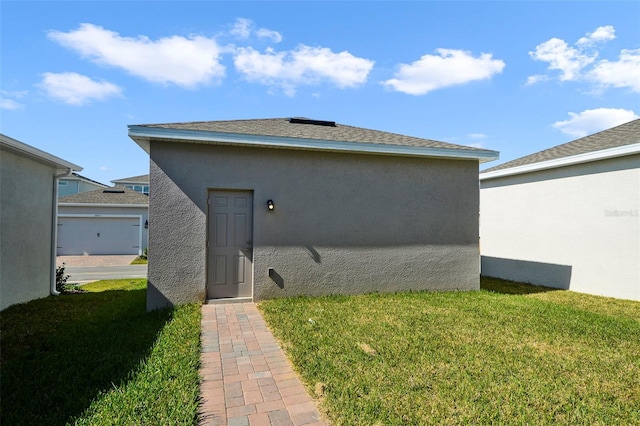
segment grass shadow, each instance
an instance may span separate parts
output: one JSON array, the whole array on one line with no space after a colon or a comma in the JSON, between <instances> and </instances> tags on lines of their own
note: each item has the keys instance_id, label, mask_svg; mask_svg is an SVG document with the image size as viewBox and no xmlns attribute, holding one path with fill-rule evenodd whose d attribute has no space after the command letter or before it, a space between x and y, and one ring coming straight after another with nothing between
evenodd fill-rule
<instances>
[{"instance_id":1,"label":"grass shadow","mask_svg":"<svg viewBox=\"0 0 640 426\"><path fill-rule=\"evenodd\" d=\"M522 295L558 291L563 290L561 289L535 285L512 281L491 277L481 276L480 281L480 288L487 291L504 294Z\"/></svg>"},{"instance_id":2,"label":"grass shadow","mask_svg":"<svg viewBox=\"0 0 640 426\"><path fill-rule=\"evenodd\" d=\"M131 290L115 290L93 293L66 295L51 297L9 307L0 313L2 332L0 336L0 362L1 424L24 425L42 424L53 425L65 424L83 413L94 398L131 377L134 371L149 354L159 332L171 318L172 309L146 313L146 288Z\"/></svg>"}]
</instances>

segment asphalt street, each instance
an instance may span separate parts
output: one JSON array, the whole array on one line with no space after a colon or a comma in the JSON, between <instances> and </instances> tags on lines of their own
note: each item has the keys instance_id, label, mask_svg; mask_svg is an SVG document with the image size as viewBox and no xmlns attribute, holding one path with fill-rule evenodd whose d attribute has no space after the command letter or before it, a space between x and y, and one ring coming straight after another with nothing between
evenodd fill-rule
<instances>
[{"instance_id":1,"label":"asphalt street","mask_svg":"<svg viewBox=\"0 0 640 426\"><path fill-rule=\"evenodd\" d=\"M123 266L94 266L90 267L86 266L80 267L66 267L65 274L70 276L66 283L72 284L75 283L83 283L100 280L111 279L134 278L147 278L147 265L125 265Z\"/></svg>"}]
</instances>

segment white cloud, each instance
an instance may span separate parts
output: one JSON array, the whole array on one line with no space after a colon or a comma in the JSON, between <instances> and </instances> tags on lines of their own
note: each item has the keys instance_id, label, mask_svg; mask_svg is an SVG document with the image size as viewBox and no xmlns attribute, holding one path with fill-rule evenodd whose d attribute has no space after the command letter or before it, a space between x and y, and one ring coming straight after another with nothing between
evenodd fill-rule
<instances>
[{"instance_id":1,"label":"white cloud","mask_svg":"<svg viewBox=\"0 0 640 426\"><path fill-rule=\"evenodd\" d=\"M553 38L537 46L535 51L529 53L530 56L536 60L550 63L547 69L554 70L558 70L561 72L560 81L575 80L583 68L595 60L597 54L590 54L585 53L581 50L570 47L565 41L557 38Z\"/></svg>"},{"instance_id":2,"label":"white cloud","mask_svg":"<svg viewBox=\"0 0 640 426\"><path fill-rule=\"evenodd\" d=\"M597 49L599 45L615 38L615 30L613 26L602 26L578 40L572 48L564 40L553 38L537 46L535 51L529 52L532 59L548 63L548 69L560 71L559 80L564 81L583 81L595 84L597 90L609 87L628 88L635 92L640 92L640 49L634 50L622 50L617 61L598 60L599 53ZM533 84L551 79L549 75L535 75L528 77L527 85Z\"/></svg>"},{"instance_id":3,"label":"white cloud","mask_svg":"<svg viewBox=\"0 0 640 426\"><path fill-rule=\"evenodd\" d=\"M528 77L526 83L527 86L536 84L537 83L544 81L548 81L550 78L546 75L534 75Z\"/></svg>"},{"instance_id":4,"label":"white cloud","mask_svg":"<svg viewBox=\"0 0 640 426\"><path fill-rule=\"evenodd\" d=\"M255 29L255 24L252 20L244 18L237 18L230 31L230 33L240 39L247 40L253 35L261 39L269 39L277 44L282 41L282 37L280 33L276 31L264 28Z\"/></svg>"},{"instance_id":5,"label":"white cloud","mask_svg":"<svg viewBox=\"0 0 640 426\"><path fill-rule=\"evenodd\" d=\"M576 44L578 45L589 46L596 43L600 42L609 41L615 39L615 30L613 26L603 26L597 28L593 33L587 33L586 37L580 38Z\"/></svg>"},{"instance_id":6,"label":"white cloud","mask_svg":"<svg viewBox=\"0 0 640 426\"><path fill-rule=\"evenodd\" d=\"M49 96L68 104L75 105L82 105L93 100L102 100L114 96L119 96L121 93L121 88L114 84L104 81L96 81L86 76L71 72L65 73L44 73L43 78L39 86L45 90Z\"/></svg>"},{"instance_id":7,"label":"white cloud","mask_svg":"<svg viewBox=\"0 0 640 426\"><path fill-rule=\"evenodd\" d=\"M29 92L28 90L16 91L10 91L2 90L1 89L0 94L6 97L11 97L19 99L21 99L27 96Z\"/></svg>"},{"instance_id":8,"label":"white cloud","mask_svg":"<svg viewBox=\"0 0 640 426\"><path fill-rule=\"evenodd\" d=\"M437 55L424 55L418 60L410 64L401 64L393 79L387 80L381 83L394 90L414 95L423 95L434 90L452 86L465 84L473 81L489 79L494 75L502 72L505 66L504 61L493 59L491 54L482 53L479 57L474 57L468 52L457 49L436 49Z\"/></svg>"},{"instance_id":9,"label":"white cloud","mask_svg":"<svg viewBox=\"0 0 640 426\"><path fill-rule=\"evenodd\" d=\"M230 33L240 39L248 39L251 34L253 25L253 21L249 19L243 18L237 18L230 31Z\"/></svg>"},{"instance_id":10,"label":"white cloud","mask_svg":"<svg viewBox=\"0 0 640 426\"><path fill-rule=\"evenodd\" d=\"M484 148L484 142L488 137L489 136L483 133L470 133L472 134L467 134L467 138L477 141L473 143L465 143L466 146L468 146L476 148Z\"/></svg>"},{"instance_id":11,"label":"white cloud","mask_svg":"<svg viewBox=\"0 0 640 426\"><path fill-rule=\"evenodd\" d=\"M488 136L486 134L482 133L471 133L473 134L468 134L467 136L472 139L486 139Z\"/></svg>"},{"instance_id":12,"label":"white cloud","mask_svg":"<svg viewBox=\"0 0 640 426\"><path fill-rule=\"evenodd\" d=\"M201 36L173 36L159 39L154 41L145 36L131 37L123 37L116 33L95 25L84 23L76 30L68 32L52 31L48 33L49 38L91 60L97 63L122 69L131 74L153 82L162 83L171 83L188 88L218 80L224 76L225 68L219 62L222 49L215 40Z\"/></svg>"},{"instance_id":13,"label":"white cloud","mask_svg":"<svg viewBox=\"0 0 640 426\"><path fill-rule=\"evenodd\" d=\"M606 108L599 108L588 110L578 113L569 112L571 119L556 122L551 126L570 136L579 138L603 130L611 128L638 118L640 117L631 110Z\"/></svg>"},{"instance_id":14,"label":"white cloud","mask_svg":"<svg viewBox=\"0 0 640 426\"><path fill-rule=\"evenodd\" d=\"M278 43L282 41L282 37L280 33L276 31L263 28L259 28L256 32L257 37L262 39L266 38L276 43Z\"/></svg>"},{"instance_id":15,"label":"white cloud","mask_svg":"<svg viewBox=\"0 0 640 426\"><path fill-rule=\"evenodd\" d=\"M588 71L587 78L595 82L603 87L616 87L620 88L629 87L633 92L640 93L640 49L634 50L622 50L618 61L614 62L603 60L597 63L592 70Z\"/></svg>"},{"instance_id":16,"label":"white cloud","mask_svg":"<svg viewBox=\"0 0 640 426\"><path fill-rule=\"evenodd\" d=\"M328 48L312 47L301 45L291 51L276 52L272 49L268 49L261 53L250 47L238 48L234 61L237 71L244 75L247 80L282 89L289 97L294 95L298 86L319 84L323 82L328 82L340 88L355 87L366 82L369 73L375 62L363 58L359 58L346 51L335 53Z\"/></svg>"},{"instance_id":17,"label":"white cloud","mask_svg":"<svg viewBox=\"0 0 640 426\"><path fill-rule=\"evenodd\" d=\"M101 171L109 171L112 169L106 166L100 166L99 169Z\"/></svg>"},{"instance_id":18,"label":"white cloud","mask_svg":"<svg viewBox=\"0 0 640 426\"><path fill-rule=\"evenodd\" d=\"M25 107L25 105L13 99L21 99L27 96L28 91L12 91L0 90L0 109L9 110L23 110Z\"/></svg>"},{"instance_id":19,"label":"white cloud","mask_svg":"<svg viewBox=\"0 0 640 426\"><path fill-rule=\"evenodd\" d=\"M0 101L0 109L11 110L20 110L24 109L24 105L11 99L1 98Z\"/></svg>"}]
</instances>

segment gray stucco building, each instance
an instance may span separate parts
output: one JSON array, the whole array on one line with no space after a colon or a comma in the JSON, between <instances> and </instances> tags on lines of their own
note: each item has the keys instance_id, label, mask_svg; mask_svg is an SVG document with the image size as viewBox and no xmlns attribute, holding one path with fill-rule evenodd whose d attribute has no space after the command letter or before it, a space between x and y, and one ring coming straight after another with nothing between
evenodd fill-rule
<instances>
[{"instance_id":1,"label":"gray stucco building","mask_svg":"<svg viewBox=\"0 0 640 426\"><path fill-rule=\"evenodd\" d=\"M175 304L215 299L259 300L294 295L350 294L412 290L474 290L479 288L478 219L479 204L478 163L497 159L497 152L316 120L287 118L141 125L129 126L129 136L150 154L149 257L148 309Z\"/></svg>"},{"instance_id":2,"label":"gray stucco building","mask_svg":"<svg viewBox=\"0 0 640 426\"><path fill-rule=\"evenodd\" d=\"M60 177L68 176L74 171L82 171L81 167L54 156L10 137L0 134L0 310L11 305L45 297L55 292L55 251L56 231L57 181Z\"/></svg>"}]
</instances>

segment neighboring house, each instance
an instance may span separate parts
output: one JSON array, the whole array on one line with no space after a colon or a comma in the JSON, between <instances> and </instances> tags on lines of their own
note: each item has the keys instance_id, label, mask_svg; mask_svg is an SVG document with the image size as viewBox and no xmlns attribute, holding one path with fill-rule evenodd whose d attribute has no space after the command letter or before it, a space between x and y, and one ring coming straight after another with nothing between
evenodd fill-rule
<instances>
[{"instance_id":1,"label":"neighboring house","mask_svg":"<svg viewBox=\"0 0 640 426\"><path fill-rule=\"evenodd\" d=\"M110 188L81 193L60 198L58 205L58 236L57 251L58 255L109 255L142 254L147 245L148 237L148 196L123 187Z\"/></svg>"},{"instance_id":2,"label":"neighboring house","mask_svg":"<svg viewBox=\"0 0 640 426\"><path fill-rule=\"evenodd\" d=\"M144 194L149 196L149 174L137 176L111 181L115 186L123 186L130 189Z\"/></svg>"},{"instance_id":3,"label":"neighboring house","mask_svg":"<svg viewBox=\"0 0 640 426\"><path fill-rule=\"evenodd\" d=\"M55 260L57 181L60 177L68 175L74 170L81 171L81 167L4 135L0 135L0 310L17 303L21 303L55 294Z\"/></svg>"},{"instance_id":4,"label":"neighboring house","mask_svg":"<svg viewBox=\"0 0 640 426\"><path fill-rule=\"evenodd\" d=\"M108 188L108 186L80 175L76 173L72 173L70 176L58 179L58 197L61 197L99 189Z\"/></svg>"},{"instance_id":5,"label":"neighboring house","mask_svg":"<svg viewBox=\"0 0 640 426\"><path fill-rule=\"evenodd\" d=\"M482 274L541 285L618 298L640 300L640 119L488 169L480 174L481 190L480 228L482 261Z\"/></svg>"},{"instance_id":6,"label":"neighboring house","mask_svg":"<svg viewBox=\"0 0 640 426\"><path fill-rule=\"evenodd\" d=\"M338 124L333 122L294 118L280 118L129 126L129 136L150 154L150 224L148 309L188 302L227 298L255 300L297 295L348 294L413 290L477 290L479 286L478 227L478 174L479 162L497 159L497 152Z\"/></svg>"}]
</instances>

